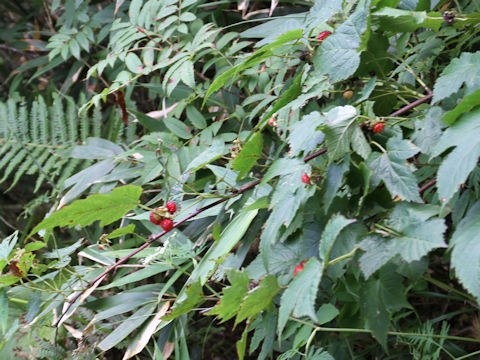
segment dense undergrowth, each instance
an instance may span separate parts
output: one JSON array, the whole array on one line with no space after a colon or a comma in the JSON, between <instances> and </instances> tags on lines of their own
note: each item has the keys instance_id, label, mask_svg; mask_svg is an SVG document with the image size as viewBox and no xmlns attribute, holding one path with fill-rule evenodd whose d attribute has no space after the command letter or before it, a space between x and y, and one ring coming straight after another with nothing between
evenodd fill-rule
<instances>
[{"instance_id":1,"label":"dense undergrowth","mask_svg":"<svg viewBox=\"0 0 480 360\"><path fill-rule=\"evenodd\" d=\"M10 0L0 3L0 79L0 237L0 359L269 359L466 359L480 356L479 302L480 296L480 166L480 2L474 0L271 1L119 0L50 0L23 2Z\"/></svg>"}]
</instances>

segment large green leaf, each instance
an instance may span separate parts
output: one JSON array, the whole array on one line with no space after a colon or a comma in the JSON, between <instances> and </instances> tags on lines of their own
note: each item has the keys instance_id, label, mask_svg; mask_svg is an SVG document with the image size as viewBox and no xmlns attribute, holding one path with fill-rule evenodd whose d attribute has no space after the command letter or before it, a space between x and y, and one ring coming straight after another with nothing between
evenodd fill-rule
<instances>
[{"instance_id":1,"label":"large green leaf","mask_svg":"<svg viewBox=\"0 0 480 360\"><path fill-rule=\"evenodd\" d=\"M433 249L447 246L444 240L444 233L446 229L445 220L437 218L430 219L438 210L432 208L428 205L400 203L395 208L390 216L389 227L399 234L386 237L378 235L372 235L363 240L358 246L366 252L360 257L360 267L366 278L370 276L395 256L398 255L404 260L409 263L420 259Z\"/></svg>"},{"instance_id":2,"label":"large green leaf","mask_svg":"<svg viewBox=\"0 0 480 360\"><path fill-rule=\"evenodd\" d=\"M443 115L442 120L449 125L452 125L457 119L461 115L468 112L472 109L480 104L480 88L469 95L465 96L461 102L457 104L457 105L453 110L449 111Z\"/></svg>"},{"instance_id":3,"label":"large green leaf","mask_svg":"<svg viewBox=\"0 0 480 360\"><path fill-rule=\"evenodd\" d=\"M242 212L237 215L233 221L231 221L222 233L219 240L214 244L204 256L192 273L188 281L190 283L200 280L203 285L206 282L209 275L215 267L215 260L223 257L229 253L232 249L241 239L247 231L251 223L257 214L259 209L254 210Z\"/></svg>"},{"instance_id":4,"label":"large green leaf","mask_svg":"<svg viewBox=\"0 0 480 360\"><path fill-rule=\"evenodd\" d=\"M284 292L281 298L280 303L278 322L278 333L281 334L287 322L289 315L293 312L294 316L300 317L303 316L308 316L315 321L317 320L315 309L315 302L318 289L322 274L322 264L313 256L304 266L303 270L300 271Z\"/></svg>"},{"instance_id":5,"label":"large green leaf","mask_svg":"<svg viewBox=\"0 0 480 360\"><path fill-rule=\"evenodd\" d=\"M480 50L475 53L470 53L466 52L462 53L460 57L452 60L448 66L444 68L440 77L436 80L433 92L434 94L432 102L436 103L448 97L458 91L464 83L465 84L469 94L480 87L480 71L478 71L478 65L480 62Z\"/></svg>"},{"instance_id":6,"label":"large green leaf","mask_svg":"<svg viewBox=\"0 0 480 360\"><path fill-rule=\"evenodd\" d=\"M437 178L438 195L447 202L457 192L460 185L465 182L468 176L476 166L480 153L480 109L476 109L471 112L465 114L443 133L433 152L432 156L438 155L450 148L455 146L456 148L450 152L442 163L438 171Z\"/></svg>"},{"instance_id":7,"label":"large green leaf","mask_svg":"<svg viewBox=\"0 0 480 360\"><path fill-rule=\"evenodd\" d=\"M233 169L238 172L238 178L243 178L250 170L261 156L262 151L263 147L263 135L259 132L249 141L243 146L241 151L235 159L232 164Z\"/></svg>"},{"instance_id":8,"label":"large green leaf","mask_svg":"<svg viewBox=\"0 0 480 360\"><path fill-rule=\"evenodd\" d=\"M134 209L139 203L139 199L142 192L142 188L134 185L128 185L116 188L109 194L94 194L82 200L78 200L56 212L44 220L33 229L29 235L30 236L43 229L48 230L58 226L67 226L71 228L78 225L84 227L96 221L100 220L100 226L105 226L121 218L128 212Z\"/></svg>"},{"instance_id":9,"label":"large green leaf","mask_svg":"<svg viewBox=\"0 0 480 360\"><path fill-rule=\"evenodd\" d=\"M412 137L412 141L421 149L424 154L430 155L440 139L442 135L442 128L443 124L441 123L440 119L443 113L442 108L435 106L427 110L424 121L419 119L415 121L415 131Z\"/></svg>"},{"instance_id":10,"label":"large green leaf","mask_svg":"<svg viewBox=\"0 0 480 360\"><path fill-rule=\"evenodd\" d=\"M362 39L366 37L368 12L365 8L358 10L345 21L333 34L328 37L319 45L314 60L315 67L323 72L329 74L329 81L336 82L346 79L354 73L360 64L360 55L364 48Z\"/></svg>"},{"instance_id":11,"label":"large green leaf","mask_svg":"<svg viewBox=\"0 0 480 360\"><path fill-rule=\"evenodd\" d=\"M186 286L186 296L179 301L178 297L173 307L171 313L163 317L164 320L171 320L176 318L181 315L189 312L198 304L204 300L204 295L202 290L202 286L199 280Z\"/></svg>"},{"instance_id":12,"label":"large green leaf","mask_svg":"<svg viewBox=\"0 0 480 360\"><path fill-rule=\"evenodd\" d=\"M243 271L232 270L227 271L228 276L231 286L225 287L223 290L223 295L220 301L221 302L206 314L210 315L218 315L222 322L229 320L236 315L245 296L247 294L250 281L247 273Z\"/></svg>"},{"instance_id":13,"label":"large green leaf","mask_svg":"<svg viewBox=\"0 0 480 360\"><path fill-rule=\"evenodd\" d=\"M360 302L362 310L368 321L368 325L373 334L384 348L386 348L387 333L389 328L391 311L410 307L403 292L402 278L389 268L381 272L378 279L372 278L365 283L362 287Z\"/></svg>"},{"instance_id":14,"label":"large green leaf","mask_svg":"<svg viewBox=\"0 0 480 360\"><path fill-rule=\"evenodd\" d=\"M250 291L245 298L241 306L235 321L235 325L246 319L253 320L259 312L271 305L273 299L280 289L275 276L269 275L260 281L259 285Z\"/></svg>"},{"instance_id":15,"label":"large green leaf","mask_svg":"<svg viewBox=\"0 0 480 360\"><path fill-rule=\"evenodd\" d=\"M443 20L440 13L433 12L428 14L424 11L412 11L399 9L395 9L390 7L384 7L372 14L372 19L379 25L382 30L393 32L412 32L422 27L426 28L430 28L436 31L439 29L443 22Z\"/></svg>"},{"instance_id":16,"label":"large green leaf","mask_svg":"<svg viewBox=\"0 0 480 360\"><path fill-rule=\"evenodd\" d=\"M135 330L149 318L149 316L154 310L156 306L155 304L147 304L138 310L127 319L122 322L118 327L99 343L98 346L102 351L106 351L110 349L116 345L130 334Z\"/></svg>"},{"instance_id":17,"label":"large green leaf","mask_svg":"<svg viewBox=\"0 0 480 360\"><path fill-rule=\"evenodd\" d=\"M325 118L320 113L315 111L307 115L303 116L302 120L298 121L290 126L290 133L288 139L292 153L295 156L302 152L307 153L315 149L315 147L323 141L325 135L320 131L315 129L325 122Z\"/></svg>"},{"instance_id":18,"label":"large green leaf","mask_svg":"<svg viewBox=\"0 0 480 360\"><path fill-rule=\"evenodd\" d=\"M405 160L417 154L419 150L413 143L397 138L390 138L387 143L387 153L373 152L367 160L367 167L373 171L371 178L372 182L377 184L381 180L384 182L393 199L397 196L410 201L422 202L418 189L417 181L411 169Z\"/></svg>"},{"instance_id":19,"label":"large green leaf","mask_svg":"<svg viewBox=\"0 0 480 360\"><path fill-rule=\"evenodd\" d=\"M360 155L365 159L368 157L371 151L369 146L357 122L357 114L356 109L352 106L347 105L342 107L335 107L326 114L326 123L323 129L325 136L325 143L328 149L328 155L330 162L343 158L345 154L350 152L351 147Z\"/></svg>"},{"instance_id":20,"label":"large green leaf","mask_svg":"<svg viewBox=\"0 0 480 360\"><path fill-rule=\"evenodd\" d=\"M477 202L468 212L464 218L460 222L452 236L451 241L453 248L451 260L457 276L460 281L466 289L480 301L480 212L480 202Z\"/></svg>"},{"instance_id":21,"label":"large green leaf","mask_svg":"<svg viewBox=\"0 0 480 360\"><path fill-rule=\"evenodd\" d=\"M246 59L241 63L226 71L214 80L208 89L204 98L204 103L209 96L220 89L228 80L233 78L240 72L258 64L267 58L273 56L273 51L274 51L288 42L300 39L302 37L303 33L301 29L290 31L280 36L273 42L262 47Z\"/></svg>"},{"instance_id":22,"label":"large green leaf","mask_svg":"<svg viewBox=\"0 0 480 360\"><path fill-rule=\"evenodd\" d=\"M328 263L329 259L330 252L333 246L336 239L342 230L347 226L351 224L357 220L353 219L348 219L341 215L334 215L329 221L325 227L322 234L320 241L319 250L319 257L323 264L323 269L325 269Z\"/></svg>"}]
</instances>

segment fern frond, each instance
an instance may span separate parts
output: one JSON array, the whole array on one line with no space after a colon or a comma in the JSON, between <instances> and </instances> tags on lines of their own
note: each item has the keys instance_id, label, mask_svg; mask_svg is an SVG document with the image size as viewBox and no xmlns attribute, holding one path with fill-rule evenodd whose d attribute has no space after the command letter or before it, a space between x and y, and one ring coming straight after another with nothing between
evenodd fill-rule
<instances>
[{"instance_id":1,"label":"fern frond","mask_svg":"<svg viewBox=\"0 0 480 360\"><path fill-rule=\"evenodd\" d=\"M24 175L37 175L35 190L36 192L44 182L48 182L55 190L61 189L63 181L81 167L83 162L66 156L71 148L91 136L100 137L101 131L102 116L99 110L95 111L93 118L89 118L85 115L78 117L78 108L74 101L68 97L64 100L57 95L53 95L53 103L48 107L44 98L40 96L30 104L10 99L6 103L0 102L0 184L10 179L9 190L13 188Z\"/></svg>"}]
</instances>

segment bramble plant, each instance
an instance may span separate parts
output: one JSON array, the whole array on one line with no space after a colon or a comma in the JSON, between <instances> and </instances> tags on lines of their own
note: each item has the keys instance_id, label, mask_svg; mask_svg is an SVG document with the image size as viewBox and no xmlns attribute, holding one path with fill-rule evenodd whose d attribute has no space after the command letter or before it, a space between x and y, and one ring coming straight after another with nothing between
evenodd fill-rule
<instances>
[{"instance_id":1,"label":"bramble plant","mask_svg":"<svg viewBox=\"0 0 480 360\"><path fill-rule=\"evenodd\" d=\"M339 1L335 0L250 2L174 0L49 0L23 3L7 0L0 4L1 15L0 184L2 191L0 221L0 359L214 359L466 359L480 356L479 310L480 292L480 41L480 4L476 0L434 1Z\"/></svg>"}]
</instances>

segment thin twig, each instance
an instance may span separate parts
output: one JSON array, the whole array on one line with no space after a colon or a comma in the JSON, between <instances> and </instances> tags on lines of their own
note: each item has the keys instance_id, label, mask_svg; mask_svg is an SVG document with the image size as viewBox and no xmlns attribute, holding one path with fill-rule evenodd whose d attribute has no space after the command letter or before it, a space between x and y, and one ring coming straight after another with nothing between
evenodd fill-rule
<instances>
[{"instance_id":1,"label":"thin twig","mask_svg":"<svg viewBox=\"0 0 480 360\"><path fill-rule=\"evenodd\" d=\"M156 235L153 235L142 245L110 266L87 285L84 290L80 291L69 303L67 307L63 312L55 324L58 330L58 326L63 318L68 312L73 305L84 293L98 282L102 280L105 276L120 265L125 262L138 253L148 247L154 242L159 240L159 239L168 232L164 231ZM211 208L228 200L233 196L239 195L260 183L261 179L258 179L232 191L232 196L223 198L213 203L196 210L183 219L175 223L172 227L175 228L201 213Z\"/></svg>"},{"instance_id":2,"label":"thin twig","mask_svg":"<svg viewBox=\"0 0 480 360\"><path fill-rule=\"evenodd\" d=\"M437 181L436 179L432 179L432 180L425 184L419 189L419 193L422 194L431 187L435 185Z\"/></svg>"}]
</instances>

